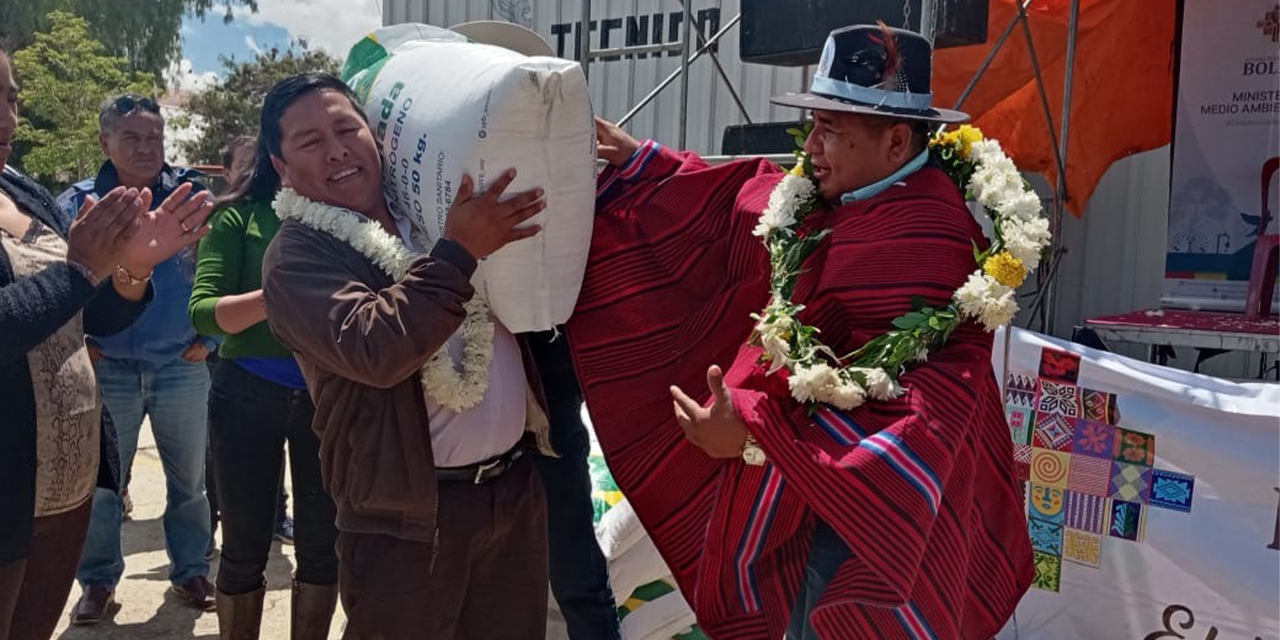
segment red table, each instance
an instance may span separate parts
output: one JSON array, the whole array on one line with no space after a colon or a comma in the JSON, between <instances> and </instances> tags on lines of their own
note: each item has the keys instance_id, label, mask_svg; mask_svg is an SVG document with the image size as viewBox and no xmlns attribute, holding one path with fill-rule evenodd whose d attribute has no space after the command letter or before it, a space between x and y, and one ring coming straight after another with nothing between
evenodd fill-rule
<instances>
[{"instance_id":1,"label":"red table","mask_svg":"<svg viewBox=\"0 0 1280 640\"><path fill-rule=\"evenodd\" d=\"M1088 319L1084 323L1102 339L1152 345L1152 361L1167 365L1167 354L1158 348L1164 345L1175 345L1215 351L1249 351L1280 356L1280 317L1250 318L1242 314L1164 309L1129 312L1124 314Z\"/></svg>"}]
</instances>

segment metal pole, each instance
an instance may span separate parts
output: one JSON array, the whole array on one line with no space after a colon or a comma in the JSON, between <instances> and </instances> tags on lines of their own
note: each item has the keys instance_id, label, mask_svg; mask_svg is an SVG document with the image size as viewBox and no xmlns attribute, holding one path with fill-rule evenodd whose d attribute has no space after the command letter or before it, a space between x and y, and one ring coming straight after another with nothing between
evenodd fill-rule
<instances>
[{"instance_id":1,"label":"metal pole","mask_svg":"<svg viewBox=\"0 0 1280 640\"><path fill-rule=\"evenodd\" d=\"M713 51L709 51L710 58L714 66L747 124L753 124L752 119L744 104L734 86L720 62L717 54ZM702 31L702 26L700 22L695 31L700 48L706 44L706 39ZM684 0L680 0L682 5L686 4Z\"/></svg>"},{"instance_id":2,"label":"metal pole","mask_svg":"<svg viewBox=\"0 0 1280 640\"><path fill-rule=\"evenodd\" d=\"M1065 159L1069 159L1069 129L1073 87L1073 75L1076 55L1079 15L1079 0L1071 0L1064 84L1064 92L1061 122L1061 132L1059 136L1060 154ZM1054 218L1051 222L1052 244L1055 254L1061 250L1061 235L1063 215L1068 196L1065 181L1059 181L1057 192L1058 204L1055 208ZM1059 287L1059 278L1053 278L1048 284L1050 288L1045 307L1047 319L1046 333L1052 335L1054 331L1056 306Z\"/></svg>"},{"instance_id":3,"label":"metal pole","mask_svg":"<svg viewBox=\"0 0 1280 640\"><path fill-rule=\"evenodd\" d=\"M959 110L975 88L977 83L985 73L1001 48L1012 33L1021 17L1015 16L1001 36L997 41L958 99L953 109ZM1026 9L1034 0L1025 0L1021 5L1022 10Z\"/></svg>"},{"instance_id":4,"label":"metal pole","mask_svg":"<svg viewBox=\"0 0 1280 640\"><path fill-rule=\"evenodd\" d=\"M624 55L654 54L680 50L683 47L678 43L669 43L665 44L616 47L591 51L590 56L593 59Z\"/></svg>"},{"instance_id":5,"label":"metal pole","mask_svg":"<svg viewBox=\"0 0 1280 640\"><path fill-rule=\"evenodd\" d=\"M591 0L583 0L582 5L582 21L579 35L580 49L580 63L585 78L589 79L589 66L591 58L590 37Z\"/></svg>"},{"instance_id":6,"label":"metal pole","mask_svg":"<svg viewBox=\"0 0 1280 640\"><path fill-rule=\"evenodd\" d=\"M1019 11L1019 19L1022 25L1035 77L1040 99L1052 145L1058 170L1058 183L1065 186L1066 176L1065 165L1063 153L1060 149L1056 130L1055 131L1041 68L1029 25L1029 21L1024 10L1020 6Z\"/></svg>"},{"instance_id":7,"label":"metal pole","mask_svg":"<svg viewBox=\"0 0 1280 640\"><path fill-rule=\"evenodd\" d=\"M692 22L692 13L688 2L683 2L682 6L684 14L682 29L681 78L679 137L679 147L682 151L687 148L688 111L689 95L689 55L692 48L691 32Z\"/></svg>"},{"instance_id":8,"label":"metal pole","mask_svg":"<svg viewBox=\"0 0 1280 640\"><path fill-rule=\"evenodd\" d=\"M796 156L789 153L787 154L753 154L731 155L718 155L702 156L702 160L709 166L715 166L745 159L763 159L777 165L792 166L796 165Z\"/></svg>"},{"instance_id":9,"label":"metal pole","mask_svg":"<svg viewBox=\"0 0 1280 640\"><path fill-rule=\"evenodd\" d=\"M623 126L633 118L646 106L656 98L661 92L681 75L685 65L683 65L668 76L643 99L617 122L617 126ZM697 51L687 62L690 64L694 61L739 23L741 18L740 13L723 26L721 30L708 39L706 44Z\"/></svg>"},{"instance_id":10,"label":"metal pole","mask_svg":"<svg viewBox=\"0 0 1280 640\"><path fill-rule=\"evenodd\" d=\"M1007 397L1007 386L1011 345L1011 336L1016 327L1012 321L1008 324L1004 325L1003 329L1004 335L1004 343L1003 364L999 382L1002 397Z\"/></svg>"}]
</instances>

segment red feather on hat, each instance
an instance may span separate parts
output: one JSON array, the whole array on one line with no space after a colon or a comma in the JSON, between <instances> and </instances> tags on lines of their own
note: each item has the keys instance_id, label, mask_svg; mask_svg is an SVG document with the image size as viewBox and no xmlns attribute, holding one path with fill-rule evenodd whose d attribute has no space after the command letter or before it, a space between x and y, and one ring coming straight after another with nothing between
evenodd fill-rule
<instances>
[{"instance_id":1,"label":"red feather on hat","mask_svg":"<svg viewBox=\"0 0 1280 640\"><path fill-rule=\"evenodd\" d=\"M888 26L881 20L876 21L883 35L886 60L881 82L885 91L897 91L897 72L901 65L901 56L897 39Z\"/></svg>"}]
</instances>

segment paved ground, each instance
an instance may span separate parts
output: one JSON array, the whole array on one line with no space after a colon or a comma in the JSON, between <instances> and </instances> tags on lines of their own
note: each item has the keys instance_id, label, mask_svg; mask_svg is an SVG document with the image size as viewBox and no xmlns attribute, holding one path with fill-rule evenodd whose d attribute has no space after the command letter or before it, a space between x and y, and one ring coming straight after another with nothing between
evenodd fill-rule
<instances>
[{"instance_id":1,"label":"paved ground","mask_svg":"<svg viewBox=\"0 0 1280 640\"><path fill-rule=\"evenodd\" d=\"M218 637L217 617L215 612L204 613L186 606L170 592L167 577L168 565L161 521L164 504L164 479L160 460L148 427L145 424L134 466L130 492L134 504L133 519L123 524L123 543L126 565L124 577L116 593L115 615L112 619L92 627L69 627L69 614L80 594L79 586L73 587L65 612L54 637L62 640L209 639ZM267 640L288 639L289 619L290 581L293 568L292 547L274 543L266 576L268 592L265 600L261 638ZM339 606L330 638L338 638L342 627L342 614ZM211 568L216 576L216 557Z\"/></svg>"}]
</instances>

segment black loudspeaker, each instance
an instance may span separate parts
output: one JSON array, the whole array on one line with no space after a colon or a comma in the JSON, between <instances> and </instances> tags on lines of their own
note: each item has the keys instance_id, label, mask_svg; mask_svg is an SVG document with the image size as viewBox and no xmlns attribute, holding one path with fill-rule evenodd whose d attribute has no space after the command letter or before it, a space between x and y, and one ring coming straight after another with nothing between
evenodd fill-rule
<instances>
[{"instance_id":1,"label":"black loudspeaker","mask_svg":"<svg viewBox=\"0 0 1280 640\"><path fill-rule=\"evenodd\" d=\"M795 137L785 131L789 128L803 128L804 121L785 122L736 125L726 126L723 134L721 154L728 155L782 154L796 150Z\"/></svg>"},{"instance_id":2,"label":"black loudspeaker","mask_svg":"<svg viewBox=\"0 0 1280 640\"><path fill-rule=\"evenodd\" d=\"M817 64L827 36L832 30L856 24L874 24L878 19L893 27L901 27L920 32L922 16L935 15L935 49L983 43L987 39L988 0L741 0L740 55L744 62L788 66L799 66Z\"/></svg>"}]
</instances>

